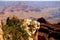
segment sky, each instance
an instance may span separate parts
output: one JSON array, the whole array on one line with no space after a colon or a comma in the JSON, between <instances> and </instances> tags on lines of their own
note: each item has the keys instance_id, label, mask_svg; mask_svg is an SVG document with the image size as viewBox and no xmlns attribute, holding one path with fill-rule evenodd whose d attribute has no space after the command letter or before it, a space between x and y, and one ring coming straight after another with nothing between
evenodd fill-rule
<instances>
[{"instance_id":1,"label":"sky","mask_svg":"<svg viewBox=\"0 0 60 40\"><path fill-rule=\"evenodd\" d=\"M60 1L60 0L0 0L1 1Z\"/></svg>"}]
</instances>

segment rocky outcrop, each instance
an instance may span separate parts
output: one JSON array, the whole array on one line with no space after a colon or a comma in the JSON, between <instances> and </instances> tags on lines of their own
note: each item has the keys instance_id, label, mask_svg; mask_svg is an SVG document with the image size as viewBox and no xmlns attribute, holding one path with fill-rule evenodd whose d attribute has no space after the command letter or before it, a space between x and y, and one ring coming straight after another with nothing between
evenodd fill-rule
<instances>
[{"instance_id":1,"label":"rocky outcrop","mask_svg":"<svg viewBox=\"0 0 60 40\"><path fill-rule=\"evenodd\" d=\"M1 19L0 22L0 40L4 40L3 37L3 32L1 23Z\"/></svg>"},{"instance_id":2,"label":"rocky outcrop","mask_svg":"<svg viewBox=\"0 0 60 40\"><path fill-rule=\"evenodd\" d=\"M60 31L60 27L58 25L54 25L54 24L45 24L45 23L41 23L41 25L40 25L41 27L40 26L39 33L38 33L38 38L39 40L41 39L41 40L59 40L59 37L60 37L60 32L59 31ZM42 39L43 38L43 39Z\"/></svg>"}]
</instances>

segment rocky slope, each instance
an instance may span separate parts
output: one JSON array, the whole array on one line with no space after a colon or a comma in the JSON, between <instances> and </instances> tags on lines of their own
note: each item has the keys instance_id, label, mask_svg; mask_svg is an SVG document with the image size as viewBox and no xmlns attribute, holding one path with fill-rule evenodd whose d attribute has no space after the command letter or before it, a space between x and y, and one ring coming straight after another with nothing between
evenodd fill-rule
<instances>
[{"instance_id":1,"label":"rocky slope","mask_svg":"<svg viewBox=\"0 0 60 40\"><path fill-rule=\"evenodd\" d=\"M39 30L39 33L38 40L60 40L60 25L48 23L44 18L41 18L36 21L42 22L41 23L40 27L41 26ZM44 22L44 20L45 20L45 21Z\"/></svg>"}]
</instances>

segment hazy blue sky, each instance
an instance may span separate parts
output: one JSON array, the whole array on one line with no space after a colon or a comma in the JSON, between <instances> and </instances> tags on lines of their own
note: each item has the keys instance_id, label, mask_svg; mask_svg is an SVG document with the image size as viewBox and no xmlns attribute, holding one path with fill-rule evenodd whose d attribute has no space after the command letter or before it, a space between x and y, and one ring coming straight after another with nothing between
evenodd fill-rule
<instances>
[{"instance_id":1,"label":"hazy blue sky","mask_svg":"<svg viewBox=\"0 0 60 40\"><path fill-rule=\"evenodd\" d=\"M60 1L60 0L0 0L1 1Z\"/></svg>"}]
</instances>

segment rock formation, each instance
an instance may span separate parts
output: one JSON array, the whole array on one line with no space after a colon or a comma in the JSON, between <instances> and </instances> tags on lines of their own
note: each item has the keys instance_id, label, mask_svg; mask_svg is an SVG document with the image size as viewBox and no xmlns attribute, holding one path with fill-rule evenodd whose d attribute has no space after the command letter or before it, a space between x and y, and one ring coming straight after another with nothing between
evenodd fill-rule
<instances>
[{"instance_id":1,"label":"rock formation","mask_svg":"<svg viewBox=\"0 0 60 40\"><path fill-rule=\"evenodd\" d=\"M3 32L2 28L1 19L0 21L0 40L3 40Z\"/></svg>"}]
</instances>

